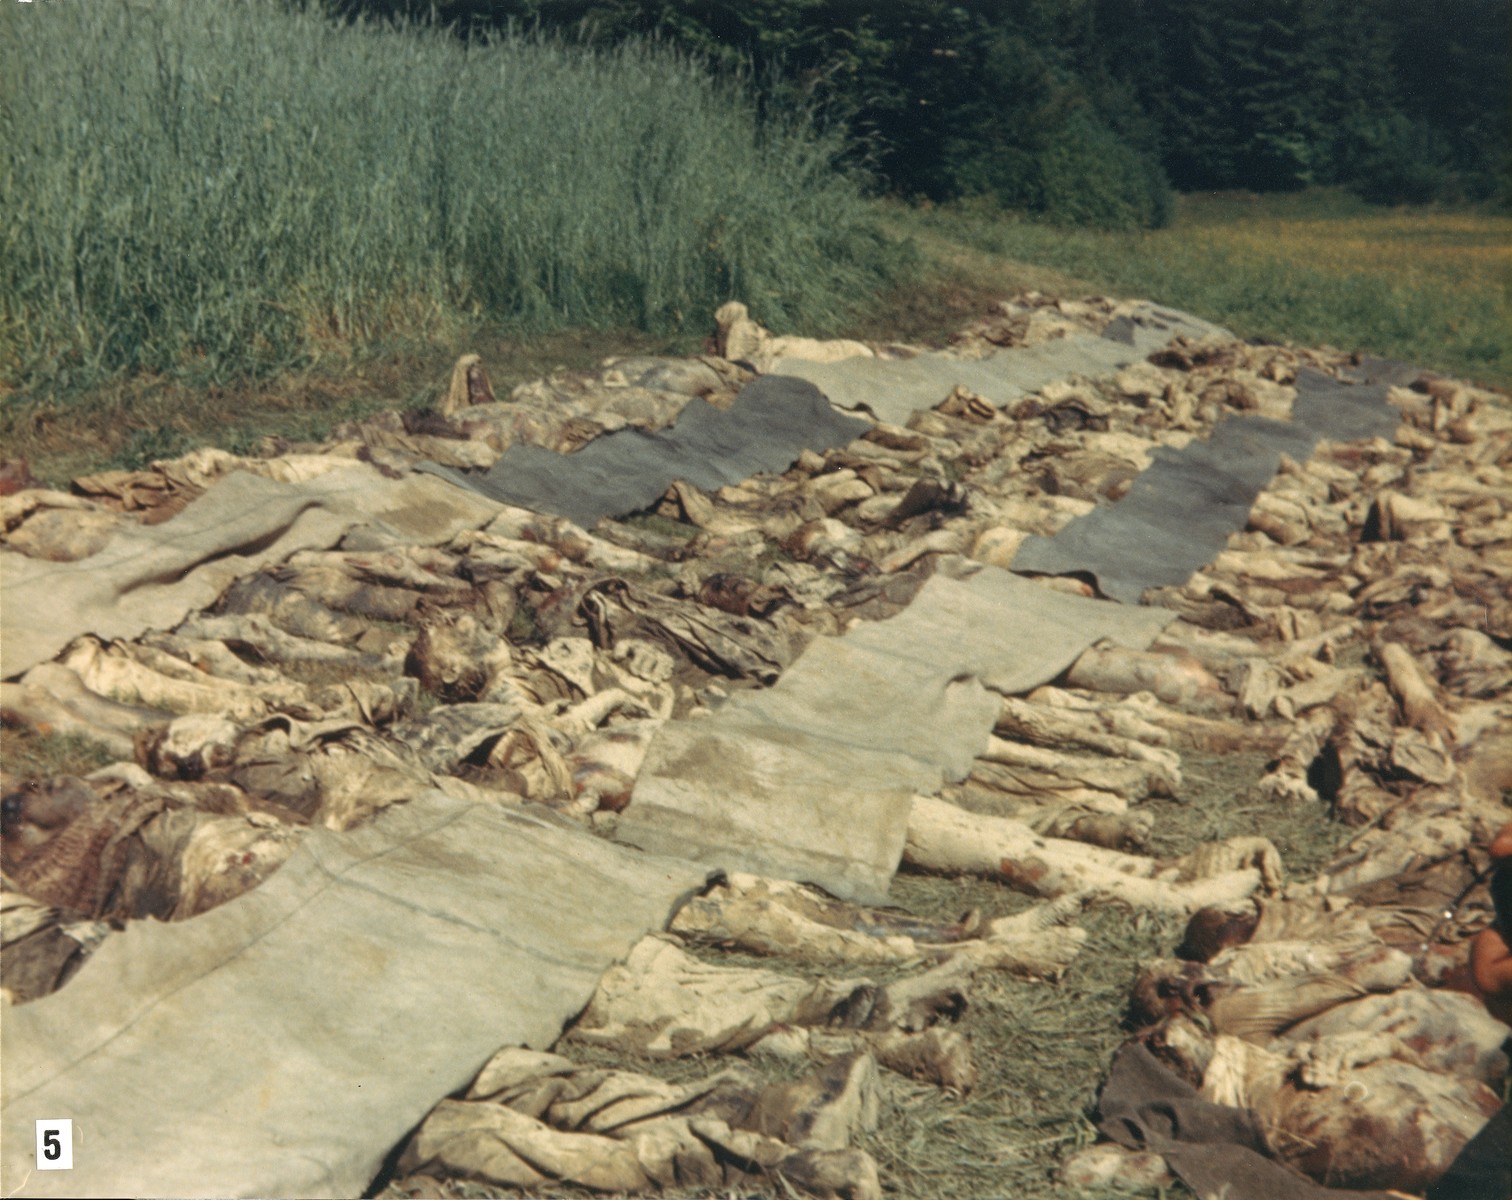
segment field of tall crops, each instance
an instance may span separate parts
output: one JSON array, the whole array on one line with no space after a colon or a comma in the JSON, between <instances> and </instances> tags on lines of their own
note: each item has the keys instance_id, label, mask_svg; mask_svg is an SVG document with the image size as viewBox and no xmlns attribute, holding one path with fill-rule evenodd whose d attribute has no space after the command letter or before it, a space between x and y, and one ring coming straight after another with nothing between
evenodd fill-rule
<instances>
[{"instance_id":1,"label":"field of tall crops","mask_svg":"<svg viewBox=\"0 0 1512 1200\"><path fill-rule=\"evenodd\" d=\"M833 168L841 143L798 117L764 124L738 84L715 82L699 64L647 43L602 52L518 36L466 47L443 33L334 24L268 0L118 0L0 6L0 201L8 215L0 250L0 379L26 395L63 390L134 370L218 380L306 362L331 346L367 343L391 334L435 338L456 321L478 316L526 331L585 325L671 329L738 293L772 321L832 327L845 311L844 297L870 294L896 256L878 236L858 182Z\"/></svg>"}]
</instances>

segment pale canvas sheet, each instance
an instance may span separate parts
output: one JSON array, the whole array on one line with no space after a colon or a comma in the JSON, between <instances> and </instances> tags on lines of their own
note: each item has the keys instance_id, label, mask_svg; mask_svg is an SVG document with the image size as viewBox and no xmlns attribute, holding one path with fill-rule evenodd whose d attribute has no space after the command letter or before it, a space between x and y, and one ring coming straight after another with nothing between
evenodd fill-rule
<instances>
[{"instance_id":1,"label":"pale canvas sheet","mask_svg":"<svg viewBox=\"0 0 1512 1200\"><path fill-rule=\"evenodd\" d=\"M740 693L710 717L670 723L656 734L615 837L656 852L681 854L724 868L813 882L846 899L882 902L901 854L912 796L966 776L973 759L985 750L999 706L994 694L1024 692L1057 676L1087 647L1105 637L1130 648L1145 648L1175 614L1065 596L988 566L963 581L935 575L903 613L887 621L863 624L839 638L816 639L770 690Z\"/></svg>"},{"instance_id":2,"label":"pale canvas sheet","mask_svg":"<svg viewBox=\"0 0 1512 1200\"><path fill-rule=\"evenodd\" d=\"M631 851L517 810L464 804L436 792L388 811L373 825L341 835L313 828L289 863L260 888L182 924L142 921L109 938L64 990L4 1013L4 1189L7 1196L359 1196L377 1174L385 1157L438 1101L465 1085L494 1052L505 1045L549 1046L589 999L601 975L648 931L664 928L677 906L707 881L704 869ZM73 1119L74 1169L35 1172L34 1124L40 1118Z\"/></svg>"},{"instance_id":3,"label":"pale canvas sheet","mask_svg":"<svg viewBox=\"0 0 1512 1200\"><path fill-rule=\"evenodd\" d=\"M397 544L439 544L466 528L482 527L498 513L497 504L420 474L392 481L370 466L354 464L297 484L281 483L240 471L224 477L172 519L157 525L126 524L99 553L75 562L50 562L0 550L0 674L9 679L54 656L79 634L92 633L104 638L129 638L151 629L170 629L190 613L209 605L237 578L303 550L345 545L358 550Z\"/></svg>"},{"instance_id":4,"label":"pale canvas sheet","mask_svg":"<svg viewBox=\"0 0 1512 1200\"><path fill-rule=\"evenodd\" d=\"M1131 320L1115 321L1101 337L1086 335L1064 337L1033 346L1009 348L977 360L944 353L925 353L909 359L850 358L827 364L786 357L773 364L772 374L802 378L816 385L835 406L847 409L866 408L884 421L904 425L913 412L938 405L959 385L1004 408L1051 382L1077 374L1091 376L1106 375L1141 360L1182 334L1193 337L1224 333L1220 328L1189 315L1147 305Z\"/></svg>"}]
</instances>

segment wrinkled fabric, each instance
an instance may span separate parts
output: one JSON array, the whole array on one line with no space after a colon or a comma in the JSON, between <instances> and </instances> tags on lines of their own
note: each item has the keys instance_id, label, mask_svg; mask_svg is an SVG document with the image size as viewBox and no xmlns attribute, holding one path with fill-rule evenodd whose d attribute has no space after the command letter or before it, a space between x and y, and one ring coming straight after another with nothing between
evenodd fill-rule
<instances>
[{"instance_id":1,"label":"wrinkled fabric","mask_svg":"<svg viewBox=\"0 0 1512 1200\"><path fill-rule=\"evenodd\" d=\"M6 724L100 736L122 761L82 779L5 780L4 999L44 1014L67 1001L82 1023L111 1021L115 992L91 981L97 954L134 987L169 995L117 1038L130 1056L136 1028L210 1028L206 1010L256 1011L255 1036L216 1027L167 1099L177 1110L206 1070L199 1156L220 1161L212 1114L249 1136L304 1103L319 1119L244 1173L245 1190L278 1191L299 1166L366 1156L426 1173L394 1189L429 1194L466 1175L549 1189L630 1148L620 1185L790 1189L857 1200L876 1194L874 1163L845 1144L860 1127L832 1105L818 1118L801 1095L865 1098L877 1066L962 1093L977 1085L968 985L983 970L1056 980L1088 941L1076 919L1088 904L1195 913L1178 960L1154 962L1134 985L1136 1035L1216 1107L1255 1110L1266 1156L1328 1182L1427 1184L1481 1122L1505 1076L1504 1029L1462 994L1465 939L1489 919L1479 848L1505 815L1512 531L1504 398L1396 365L1140 323L1149 306L1028 296L997 306L939 357L889 345L838 370L984 369L1159 336L1170 344L1116 371L1049 379L1004 408L955 379L942 389L895 419L726 487L676 480L634 518L587 533L567 520L505 506L433 544L359 525L244 574L190 620L130 637L86 634L0 691ZM497 404L473 355L443 413L382 414L341 431L331 453L299 465L206 453L104 481L104 501L18 493L0 511L11 546L60 546L106 508L182 529L237 469L287 482L344 470L376 505L418 453L482 463L513 444L570 453L625 427L673 431L690 396L725 414L751 373L725 360L626 360L525 385ZM1190 578L1148 591L1166 612L1095 601L1086 574L1025 581L962 559L1007 566L1020 544L1137 497L1172 458L1272 426L1334 438L1268 457L1252 503ZM655 964L559 976L560 950L615 924L644 888L581 857L546 852L504 814L665 837L668 851L771 871L732 878L684 907ZM681 1088L606 1069L496 1058L464 1099L456 1040L481 1062L488 1022L585 1003L588 1013L562 1043L661 1055L733 1048L782 1080L716 1088L722 1105L770 1091L757 1129L729 1108L693 1114ZM1253 756L1254 796L1236 786L1235 809L1330 806L1350 838L1319 876L1287 879L1275 845L1238 836L1162 856L1196 831L1162 801L1216 781L1192 750ZM306 932L277 981L209 995L148 956L133 975L112 944L217 926L267 894ZM907 804L906 853L912 866L1053 898L1013 917L930 925L819 896L791 876L880 897L894 862L895 804ZM392 849L326 883L352 905L290 899L281 881L346 839L378 838L436 801L432 789L493 814L433 855ZM131 1110L186 1049L134 1056L129 1087L101 1087ZM1138 1169L1159 1180L1157 1153L1107 1148L1074 1170ZM1212 1194L1255 1172L1243 1157L1211 1169ZM1135 624L1097 644L1085 615ZM407 1094L369 1129L371 1095ZM817 980L795 958L852 964ZM447 482L419 480L427 494L471 504ZM236 1073L270 1064L265 1096ZM765 972L728 952L781 955ZM393 949L415 927L438 946ZM1222 500L1234 477L1196 481Z\"/></svg>"},{"instance_id":2,"label":"wrinkled fabric","mask_svg":"<svg viewBox=\"0 0 1512 1200\"><path fill-rule=\"evenodd\" d=\"M770 690L739 695L707 719L671 723L653 740L629 805L615 831L618 840L734 869L816 883L841 898L880 902L901 854L913 795L964 777L987 742L999 705L989 690L1015 694L1052 679L1092 643L1106 637L1135 648L1147 645L1172 617L1159 611L1132 609L1053 593L994 568L985 568L963 581L935 576L898 618L859 625L842 638L818 638Z\"/></svg>"},{"instance_id":3,"label":"wrinkled fabric","mask_svg":"<svg viewBox=\"0 0 1512 1200\"><path fill-rule=\"evenodd\" d=\"M0 892L0 988L6 1004L21 1004L56 990L74 974L96 947L111 934L111 926L106 922L81 919L81 914L41 903L21 893L7 889Z\"/></svg>"},{"instance_id":4,"label":"wrinkled fabric","mask_svg":"<svg viewBox=\"0 0 1512 1200\"><path fill-rule=\"evenodd\" d=\"M1465 1147L1450 1168L1426 1193L1426 1200L1499 1200L1501 1196L1512 1195L1512 1106L1504 1105Z\"/></svg>"},{"instance_id":5,"label":"wrinkled fabric","mask_svg":"<svg viewBox=\"0 0 1512 1200\"><path fill-rule=\"evenodd\" d=\"M958 385L1002 408L1050 383L1073 374L1106 375L1143 358L1179 334L1202 336L1218 329L1197 318L1146 304L1109 325L1100 338L1077 333L1038 344L1019 346L976 359L945 353L924 353L908 359L848 358L838 362L818 363L795 357L781 357L770 367L773 374L804 379L815 385L839 408L867 409L883 420L902 425L915 410L930 408L944 400Z\"/></svg>"},{"instance_id":6,"label":"wrinkled fabric","mask_svg":"<svg viewBox=\"0 0 1512 1200\"><path fill-rule=\"evenodd\" d=\"M350 467L298 484L282 484L241 472L228 475L171 520L158 525L122 525L104 549L77 563L50 563L0 551L0 634L4 643L4 674L9 678L51 657L81 633L126 639L150 628L168 628L192 611L209 606L229 583L267 563L276 563L297 550L333 546L345 538L363 547L388 543L444 541L463 528L486 525L497 510L492 504L419 476L390 482L367 467Z\"/></svg>"},{"instance_id":7,"label":"wrinkled fabric","mask_svg":"<svg viewBox=\"0 0 1512 1200\"><path fill-rule=\"evenodd\" d=\"M1016 571L1061 574L1080 571L1093 575L1104 594L1127 603L1138 603L1147 588L1184 583L1196 570L1212 561L1233 533L1243 528L1256 498L1275 473L1282 455L1305 461L1320 438L1346 441L1391 433L1399 422L1398 413L1386 403L1386 385L1346 385L1306 368L1297 374L1298 398L1289 423L1260 416L1231 417L1221 422L1207 440L1192 442L1181 450L1159 450L1154 465L1136 478L1125 497L1076 520L1051 538L1030 537L1011 560Z\"/></svg>"},{"instance_id":8,"label":"wrinkled fabric","mask_svg":"<svg viewBox=\"0 0 1512 1200\"><path fill-rule=\"evenodd\" d=\"M8 1154L3 1169L7 1194L360 1196L391 1148L442 1096L463 1086L501 1043L546 1047L588 998L605 967L649 929L661 928L683 896L702 885L706 872L689 864L627 853L581 833L502 809L463 804L431 793L345 836L312 829L290 862L262 887L193 921L170 925L134 924L100 948L65 990L5 1014L4 1134L7 1146L31 1145L36 1119L66 1112L89 1139L72 1172L35 1173L27 1155Z\"/></svg>"},{"instance_id":9,"label":"wrinkled fabric","mask_svg":"<svg viewBox=\"0 0 1512 1200\"><path fill-rule=\"evenodd\" d=\"M1142 1045L1126 1045L1115 1057L1112 1070L1098 1097L1097 1120L1102 1133L1129 1149L1152 1150L1162 1155L1181 1180L1202 1198L1223 1196L1228 1200L1391 1200L1388 1192L1325 1188L1268 1158L1265 1137L1251 1113L1202 1100L1196 1090L1164 1068Z\"/></svg>"},{"instance_id":10,"label":"wrinkled fabric","mask_svg":"<svg viewBox=\"0 0 1512 1200\"><path fill-rule=\"evenodd\" d=\"M847 443L866 431L865 423L833 412L812 386L790 379L766 377L744 387L728 410L718 409L699 397L689 401L670 430L653 432L629 428L598 437L569 456L527 444L513 444L486 473L466 474L442 466L422 464L422 469L495 500L564 516L588 528L602 518L632 513L648 507L677 479L708 489L734 483L760 471L782 471L805 449L822 449Z\"/></svg>"}]
</instances>

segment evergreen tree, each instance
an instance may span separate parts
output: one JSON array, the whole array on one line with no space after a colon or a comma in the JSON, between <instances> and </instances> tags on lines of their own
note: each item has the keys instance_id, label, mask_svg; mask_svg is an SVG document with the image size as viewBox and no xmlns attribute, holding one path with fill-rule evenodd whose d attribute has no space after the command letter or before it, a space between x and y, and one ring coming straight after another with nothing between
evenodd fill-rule
<instances>
[{"instance_id":1,"label":"evergreen tree","mask_svg":"<svg viewBox=\"0 0 1512 1200\"><path fill-rule=\"evenodd\" d=\"M609 45L629 35L654 35L702 56L717 70L745 73L774 111L808 104L847 122L857 141L856 153L894 193L938 199L983 192L1030 211L1113 224L1158 222L1169 207L1168 177L1179 189L1293 189L1316 184L1346 184L1372 199L1390 201L1487 196L1506 187L1511 0L1211 0L723 0L327 0L340 14L440 19L467 34L513 22Z\"/></svg>"}]
</instances>

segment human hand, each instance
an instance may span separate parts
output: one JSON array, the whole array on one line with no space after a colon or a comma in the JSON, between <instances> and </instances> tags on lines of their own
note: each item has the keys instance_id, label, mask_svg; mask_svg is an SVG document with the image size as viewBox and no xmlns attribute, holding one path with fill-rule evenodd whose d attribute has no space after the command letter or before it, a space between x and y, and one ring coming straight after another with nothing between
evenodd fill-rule
<instances>
[{"instance_id":1,"label":"human hand","mask_svg":"<svg viewBox=\"0 0 1512 1200\"><path fill-rule=\"evenodd\" d=\"M1508 931L1502 923L1512 919L1512 914L1498 913L1498 923L1476 935L1471 944L1470 969L1475 990L1493 1017L1512 1025L1512 949L1507 940ZM1508 823L1497 835L1490 846L1490 855L1499 872L1512 872L1512 823Z\"/></svg>"}]
</instances>

